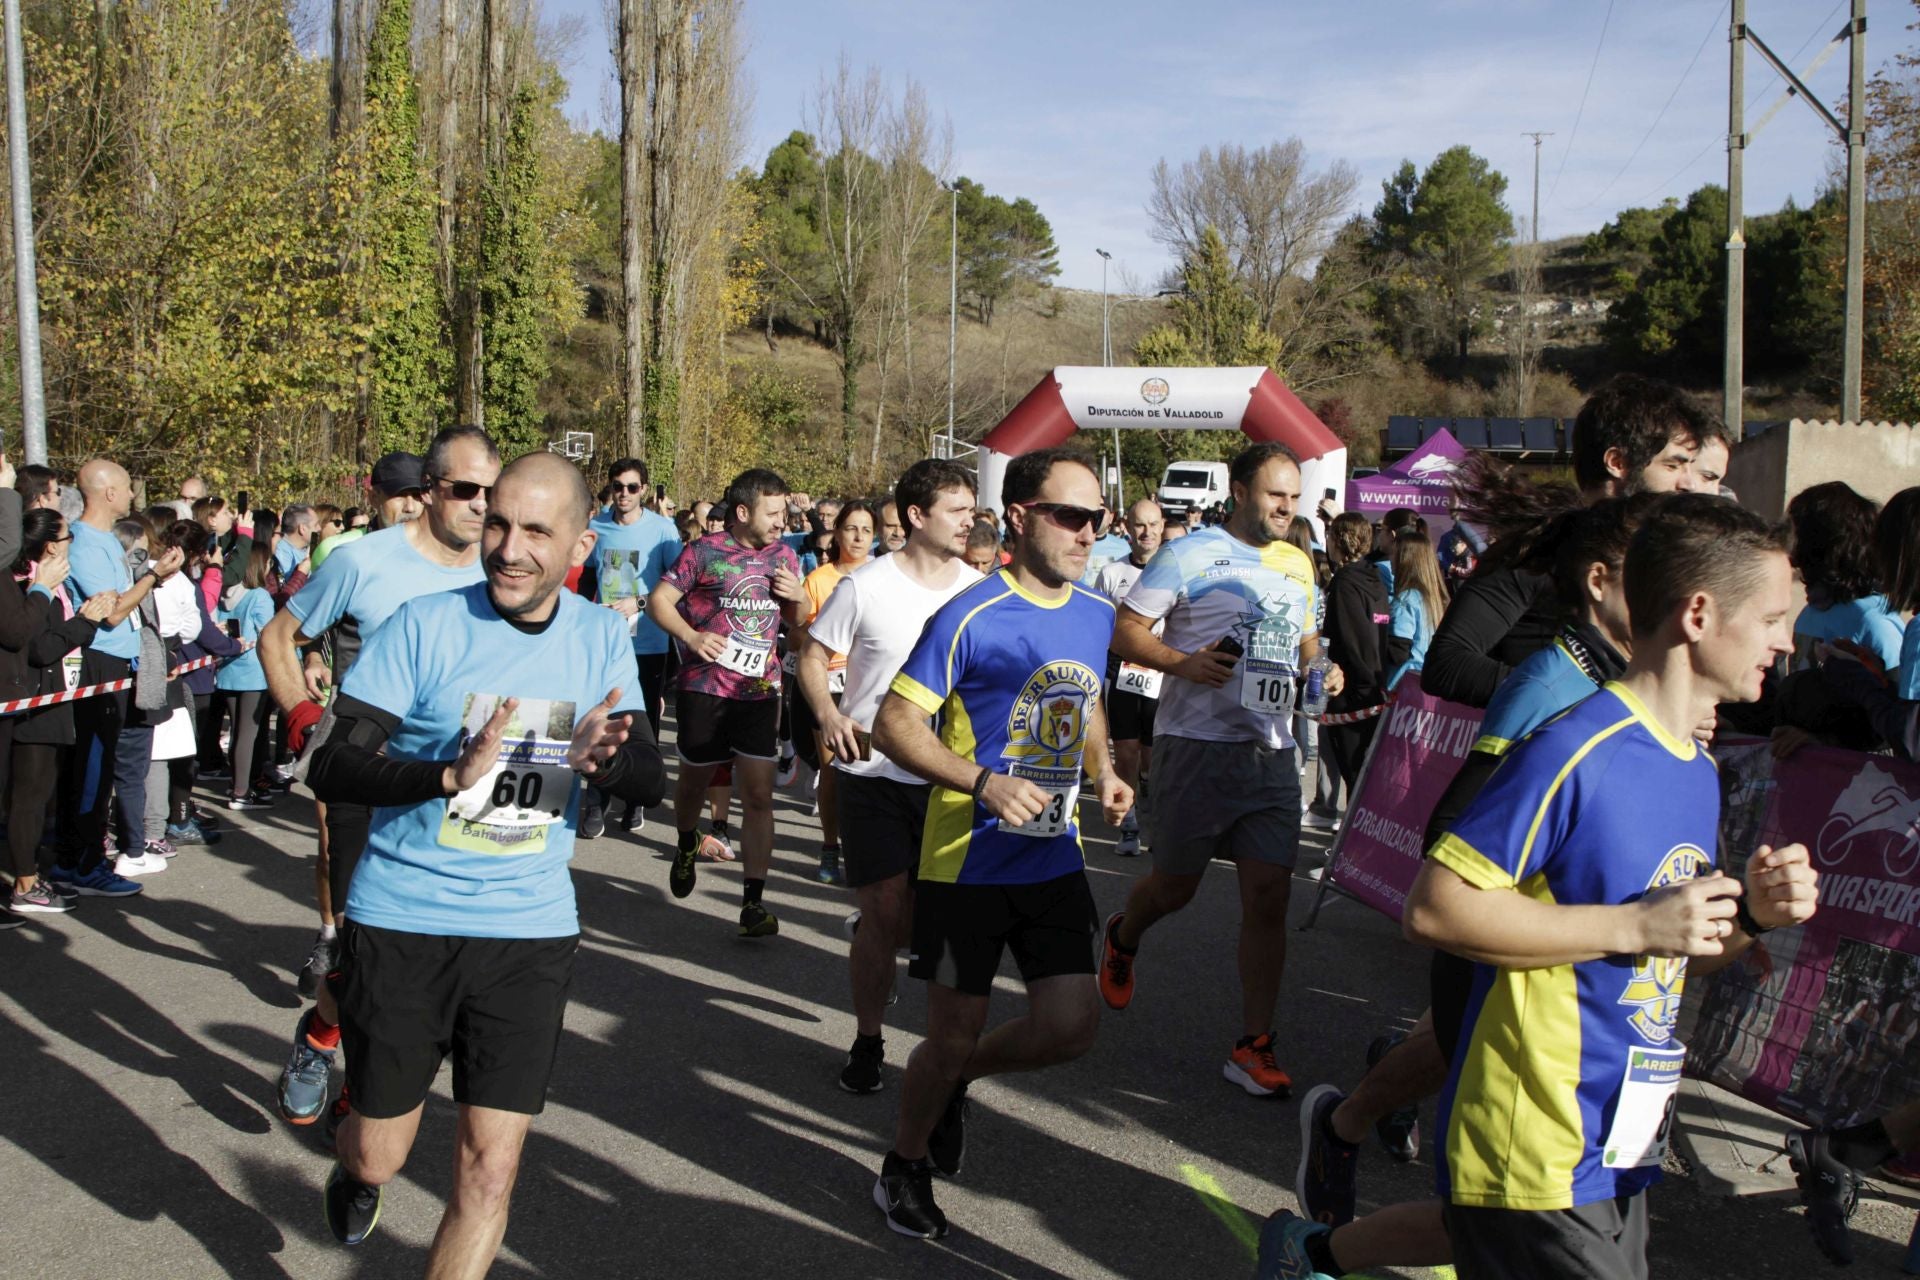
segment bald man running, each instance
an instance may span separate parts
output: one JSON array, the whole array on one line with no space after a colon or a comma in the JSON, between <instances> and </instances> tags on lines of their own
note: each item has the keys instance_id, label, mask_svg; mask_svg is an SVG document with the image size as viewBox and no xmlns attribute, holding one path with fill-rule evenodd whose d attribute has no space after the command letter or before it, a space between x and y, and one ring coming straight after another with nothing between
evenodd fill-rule
<instances>
[{"instance_id":1,"label":"bald man running","mask_svg":"<svg viewBox=\"0 0 1920 1280\"><path fill-rule=\"evenodd\" d=\"M308 780L320 800L354 800L374 808L368 844L348 891L342 968L329 978L340 1007L353 1112L341 1126L323 1201L328 1226L343 1244L359 1244L378 1222L382 1190L408 1158L441 1059L451 1056L458 1117L454 1187L427 1263L427 1274L447 1280L485 1275L503 1239L519 1158L533 1116L543 1110L580 934L569 868L580 811L581 780L642 808L661 800L665 772L646 719L624 619L561 588L592 551L591 495L575 467L555 455L536 452L502 470L487 511L481 545L485 582L406 602L367 642L341 689L334 732L315 754Z\"/></svg>"},{"instance_id":2,"label":"bald man running","mask_svg":"<svg viewBox=\"0 0 1920 1280\"><path fill-rule=\"evenodd\" d=\"M145 818L146 779L152 755L152 723L133 707L131 690L85 697L74 703L75 743L60 782L62 838L58 862L47 878L55 884L88 896L125 897L141 892L141 884L119 875L105 859L112 801L117 796L129 854L140 855ZM82 466L77 479L85 504L81 518L72 524L68 586L77 606L99 595L115 601L82 658L80 684L89 685L128 678L140 653L138 607L156 585L180 569L183 554L175 548L135 569L113 531L115 523L128 515L133 505L132 481L123 467L107 459L93 459Z\"/></svg>"}]
</instances>

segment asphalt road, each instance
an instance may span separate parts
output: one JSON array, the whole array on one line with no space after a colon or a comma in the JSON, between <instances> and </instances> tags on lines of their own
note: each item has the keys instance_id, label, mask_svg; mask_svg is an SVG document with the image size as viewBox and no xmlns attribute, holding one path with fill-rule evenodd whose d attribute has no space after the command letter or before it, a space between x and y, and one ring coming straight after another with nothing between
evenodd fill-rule
<instances>
[{"instance_id":1,"label":"asphalt road","mask_svg":"<svg viewBox=\"0 0 1920 1280\"><path fill-rule=\"evenodd\" d=\"M551 1098L530 1139L497 1276L1088 1277L1246 1277L1260 1219L1291 1199L1298 1139L1295 1101L1250 1099L1219 1075L1238 1020L1233 954L1238 906L1230 869L1216 864L1194 905L1149 935L1132 1009L1105 1018L1095 1050L1074 1064L976 1086L964 1179L935 1186L955 1231L937 1246L892 1235L869 1200L873 1176L890 1139L900 1067L924 1022L924 998L904 973L888 1039L888 1089L867 1098L845 1094L834 1082L851 1036L841 924L849 893L813 882L817 838L803 786L781 795L776 870L766 896L783 929L775 940L735 939L740 868L703 866L694 896L681 903L666 894L667 823L583 844L574 866L585 936ZM327 1161L313 1134L278 1120L271 1091L299 1008L291 975L312 937L312 805L297 793L267 812L227 814L223 844L187 850L136 899L83 901L79 910L0 935L0 1077L10 1098L0 1125L0 1182L8 1212L0 1277L417 1276L448 1190L453 1110L443 1070L410 1165L388 1191L377 1237L354 1252L335 1246L318 1212ZM1424 1006L1425 960L1387 921L1352 903L1335 902L1312 931L1294 932L1279 1035L1297 1088L1357 1078L1371 1036L1410 1024ZM1708 1196L1681 1171L1652 1193L1655 1276L1799 1276L1824 1270L1789 1199ZM1860 1275L1897 1273L1913 1214L1908 1206L1868 1203L1856 1223ZM1394 1165L1375 1147L1362 1156L1362 1208L1418 1197L1431 1189L1430 1164ZM1103 912L1117 906L1143 862L1118 858L1088 804L1091 879ZM1016 1011L1022 995L1009 965L996 996L996 1014ZM1303 921L1315 884L1297 878L1293 915Z\"/></svg>"}]
</instances>

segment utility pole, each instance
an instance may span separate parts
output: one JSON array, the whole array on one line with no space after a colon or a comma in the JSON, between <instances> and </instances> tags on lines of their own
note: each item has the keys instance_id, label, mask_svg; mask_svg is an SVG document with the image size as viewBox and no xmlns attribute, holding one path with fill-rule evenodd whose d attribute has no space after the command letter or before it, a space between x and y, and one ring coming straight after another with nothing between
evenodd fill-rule
<instances>
[{"instance_id":1,"label":"utility pole","mask_svg":"<svg viewBox=\"0 0 1920 1280\"><path fill-rule=\"evenodd\" d=\"M947 184L951 198L950 260L950 320L948 388L947 442L946 458L954 457L957 332L957 213L958 179Z\"/></svg>"},{"instance_id":2,"label":"utility pole","mask_svg":"<svg viewBox=\"0 0 1920 1280\"><path fill-rule=\"evenodd\" d=\"M1530 238L1533 243L1538 244L1540 163L1542 140L1546 137L1555 135L1550 131L1529 132L1523 131L1522 135L1533 138L1534 152L1534 161L1532 203L1532 220L1530 230Z\"/></svg>"},{"instance_id":3,"label":"utility pole","mask_svg":"<svg viewBox=\"0 0 1920 1280\"><path fill-rule=\"evenodd\" d=\"M48 458L31 192L30 161L27 139L22 22L19 0L5 0L6 85L12 224L16 264L16 285L24 454L28 463L46 465Z\"/></svg>"},{"instance_id":4,"label":"utility pole","mask_svg":"<svg viewBox=\"0 0 1920 1280\"><path fill-rule=\"evenodd\" d=\"M1864 166L1866 146L1865 67L1866 0L1852 0L1850 23L1850 59L1849 102L1845 137L1847 157L1847 231L1845 272L1842 410L1843 421L1859 422L1862 412L1862 357L1864 286L1864 251L1866 187Z\"/></svg>"},{"instance_id":5,"label":"utility pole","mask_svg":"<svg viewBox=\"0 0 1920 1280\"><path fill-rule=\"evenodd\" d=\"M1110 314L1107 273L1111 254L1103 249L1095 248L1102 261L1102 367L1111 367ZM1114 472L1117 481L1114 486L1116 511L1124 500L1124 483L1120 467L1120 442L1118 421L1113 424Z\"/></svg>"},{"instance_id":6,"label":"utility pole","mask_svg":"<svg viewBox=\"0 0 1920 1280\"><path fill-rule=\"evenodd\" d=\"M1743 165L1746 142L1744 115L1744 57L1747 39L1746 0L1731 0L1729 97L1727 211L1727 267L1723 385L1723 421L1734 442L1743 439L1743 317L1744 293Z\"/></svg>"}]
</instances>

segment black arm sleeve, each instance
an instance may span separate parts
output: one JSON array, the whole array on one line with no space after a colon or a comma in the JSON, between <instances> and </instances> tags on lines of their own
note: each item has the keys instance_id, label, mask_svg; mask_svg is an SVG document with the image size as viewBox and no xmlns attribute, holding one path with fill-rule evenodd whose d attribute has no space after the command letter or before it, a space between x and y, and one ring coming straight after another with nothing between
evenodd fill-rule
<instances>
[{"instance_id":1,"label":"black arm sleeve","mask_svg":"<svg viewBox=\"0 0 1920 1280\"><path fill-rule=\"evenodd\" d=\"M628 715L629 736L612 759L604 763L589 779L591 785L629 803L647 808L659 803L664 793L665 777L664 762L645 715Z\"/></svg>"},{"instance_id":2,"label":"black arm sleeve","mask_svg":"<svg viewBox=\"0 0 1920 1280\"><path fill-rule=\"evenodd\" d=\"M1422 688L1440 698L1484 709L1510 668L1491 654L1533 603L1533 589L1512 571L1497 570L1468 580L1454 596L1431 641L1421 672Z\"/></svg>"},{"instance_id":3,"label":"black arm sleeve","mask_svg":"<svg viewBox=\"0 0 1920 1280\"><path fill-rule=\"evenodd\" d=\"M398 806L445 798L443 775L449 761L401 761L382 756L381 751L400 721L396 715L352 698L341 696L334 709L334 721L326 741L317 748L308 772L307 783L320 801L349 801L370 807Z\"/></svg>"}]
</instances>

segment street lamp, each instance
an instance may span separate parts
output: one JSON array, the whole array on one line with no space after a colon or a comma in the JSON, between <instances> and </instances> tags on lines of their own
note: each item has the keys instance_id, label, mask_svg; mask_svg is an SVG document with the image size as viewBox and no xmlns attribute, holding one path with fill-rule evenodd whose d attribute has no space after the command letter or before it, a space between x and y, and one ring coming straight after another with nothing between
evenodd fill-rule
<instances>
[{"instance_id":1,"label":"street lamp","mask_svg":"<svg viewBox=\"0 0 1920 1280\"><path fill-rule=\"evenodd\" d=\"M950 261L950 315L947 438L947 456L950 460L954 455L957 330L957 217L958 179L943 184L951 195Z\"/></svg>"},{"instance_id":2,"label":"street lamp","mask_svg":"<svg viewBox=\"0 0 1920 1280\"><path fill-rule=\"evenodd\" d=\"M1112 255L1103 249L1096 248L1096 253L1102 258L1102 344L1103 366L1111 366L1110 317L1110 307L1107 276L1108 266ZM1124 483L1121 463L1119 426L1116 420L1112 425L1114 472L1116 482L1114 486L1116 511L1124 504Z\"/></svg>"}]
</instances>

